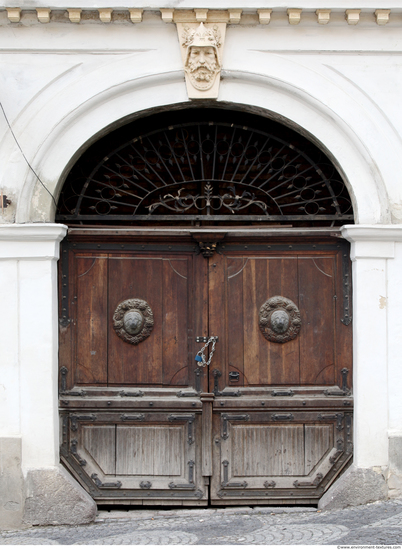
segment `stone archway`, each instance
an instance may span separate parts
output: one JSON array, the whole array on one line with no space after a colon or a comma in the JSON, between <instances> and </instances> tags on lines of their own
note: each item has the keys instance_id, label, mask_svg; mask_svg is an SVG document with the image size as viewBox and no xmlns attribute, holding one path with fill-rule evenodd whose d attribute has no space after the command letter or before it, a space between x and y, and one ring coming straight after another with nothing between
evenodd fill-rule
<instances>
[{"instance_id":1,"label":"stone archway","mask_svg":"<svg viewBox=\"0 0 402 550\"><path fill-rule=\"evenodd\" d=\"M70 172L60 197L57 220L72 224L62 251L60 319L60 412L63 428L61 460L98 503L111 503L217 505L267 502L316 503L352 459L352 409L351 292L348 244L340 239L339 225L354 219L350 199L339 174L326 156L306 138L271 120L235 111L194 109L156 115L125 126L91 146ZM203 343L214 345L208 357L205 347L196 355ZM138 330L130 325L127 314L136 319Z\"/></svg>"}]
</instances>

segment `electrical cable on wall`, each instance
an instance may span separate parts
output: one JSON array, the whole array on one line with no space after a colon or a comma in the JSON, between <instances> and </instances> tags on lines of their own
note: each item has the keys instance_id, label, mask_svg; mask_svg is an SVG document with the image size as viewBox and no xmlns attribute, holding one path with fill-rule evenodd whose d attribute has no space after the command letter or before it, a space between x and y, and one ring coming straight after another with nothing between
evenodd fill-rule
<instances>
[{"instance_id":1,"label":"electrical cable on wall","mask_svg":"<svg viewBox=\"0 0 402 550\"><path fill-rule=\"evenodd\" d=\"M53 195L40 178L29 162L22 149L15 135L1 102L0 101L0 106L7 124L10 131L22 155L30 169L43 187L49 194L52 198L55 205L57 208L57 204L55 199Z\"/></svg>"}]
</instances>

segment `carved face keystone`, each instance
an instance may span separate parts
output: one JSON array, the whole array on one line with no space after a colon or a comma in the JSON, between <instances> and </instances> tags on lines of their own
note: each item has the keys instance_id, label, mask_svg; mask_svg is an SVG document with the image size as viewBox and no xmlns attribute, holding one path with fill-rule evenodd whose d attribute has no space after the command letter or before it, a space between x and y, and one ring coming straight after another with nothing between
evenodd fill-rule
<instances>
[{"instance_id":1,"label":"carved face keystone","mask_svg":"<svg viewBox=\"0 0 402 550\"><path fill-rule=\"evenodd\" d=\"M213 85L216 75L220 69L214 47L210 46L193 46L189 48L189 53L186 67L193 85L198 89L209 89Z\"/></svg>"},{"instance_id":2,"label":"carved face keystone","mask_svg":"<svg viewBox=\"0 0 402 550\"><path fill-rule=\"evenodd\" d=\"M123 322L124 330L130 335L134 336L140 333L143 327L144 321L144 317L140 311L133 309L135 310L130 310L125 313L123 318Z\"/></svg>"},{"instance_id":3,"label":"carved face keystone","mask_svg":"<svg viewBox=\"0 0 402 550\"><path fill-rule=\"evenodd\" d=\"M282 309L278 309L272 313L270 320L271 325L271 329L278 334L283 334L288 330L290 322L290 318L288 313Z\"/></svg>"}]
</instances>

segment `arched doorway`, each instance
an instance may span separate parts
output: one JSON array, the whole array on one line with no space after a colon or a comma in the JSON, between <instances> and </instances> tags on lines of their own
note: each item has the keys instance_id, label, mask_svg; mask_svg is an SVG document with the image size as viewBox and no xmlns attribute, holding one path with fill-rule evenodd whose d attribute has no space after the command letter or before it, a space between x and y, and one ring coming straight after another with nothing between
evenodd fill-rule
<instances>
[{"instance_id":1,"label":"arched doorway","mask_svg":"<svg viewBox=\"0 0 402 550\"><path fill-rule=\"evenodd\" d=\"M61 268L60 409L63 427L62 461L98 502L179 504L316 503L352 458L352 398L351 295L348 244L340 238L338 226L353 222L352 206L344 182L328 157L309 140L278 122L246 113L213 109L189 109L147 117L122 127L91 146L71 170L61 193L56 220L70 225L69 235L63 244Z\"/></svg>"}]
</instances>

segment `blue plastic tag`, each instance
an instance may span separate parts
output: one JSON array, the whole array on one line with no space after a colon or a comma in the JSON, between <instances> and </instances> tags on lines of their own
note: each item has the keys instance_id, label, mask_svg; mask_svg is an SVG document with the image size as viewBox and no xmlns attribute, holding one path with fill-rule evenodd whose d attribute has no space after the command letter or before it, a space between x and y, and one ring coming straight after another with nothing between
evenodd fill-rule
<instances>
[{"instance_id":1,"label":"blue plastic tag","mask_svg":"<svg viewBox=\"0 0 402 550\"><path fill-rule=\"evenodd\" d=\"M195 361L198 362L202 362L203 360L201 356L197 355L196 354Z\"/></svg>"}]
</instances>

